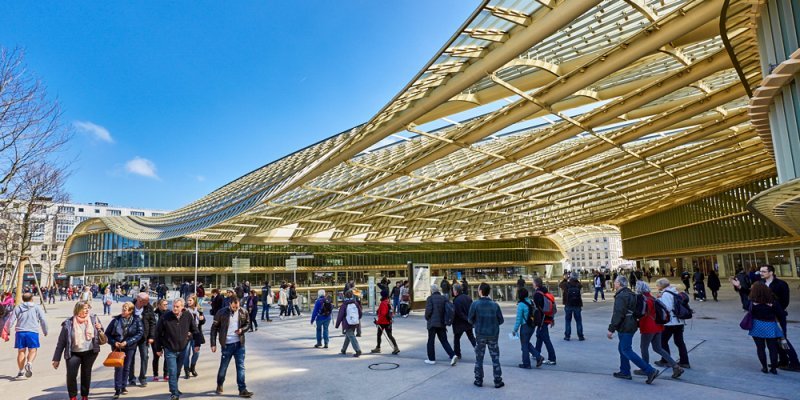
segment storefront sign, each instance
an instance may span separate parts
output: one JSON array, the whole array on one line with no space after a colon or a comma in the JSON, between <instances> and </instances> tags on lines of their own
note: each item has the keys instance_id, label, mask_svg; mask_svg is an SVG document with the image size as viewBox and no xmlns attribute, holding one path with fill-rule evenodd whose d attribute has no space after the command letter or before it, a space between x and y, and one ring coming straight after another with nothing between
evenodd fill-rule
<instances>
[{"instance_id":1,"label":"storefront sign","mask_svg":"<svg viewBox=\"0 0 800 400\"><path fill-rule=\"evenodd\" d=\"M430 290L431 288L430 265L429 264L413 264L413 280L414 302L425 301L431 294Z\"/></svg>"}]
</instances>

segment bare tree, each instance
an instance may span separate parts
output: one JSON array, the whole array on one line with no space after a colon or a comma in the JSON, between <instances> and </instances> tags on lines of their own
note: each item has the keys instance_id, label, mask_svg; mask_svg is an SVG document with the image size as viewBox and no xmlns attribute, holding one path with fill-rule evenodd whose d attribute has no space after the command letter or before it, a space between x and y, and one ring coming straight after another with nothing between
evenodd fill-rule
<instances>
[{"instance_id":1,"label":"bare tree","mask_svg":"<svg viewBox=\"0 0 800 400\"><path fill-rule=\"evenodd\" d=\"M16 177L24 170L50 159L64 148L71 135L71 131L60 124L61 111L58 102L48 98L46 90L39 80L26 70L24 63L24 53L19 49L8 50L0 47L0 198L12 200L16 197L17 189L14 185L20 182Z\"/></svg>"}]
</instances>

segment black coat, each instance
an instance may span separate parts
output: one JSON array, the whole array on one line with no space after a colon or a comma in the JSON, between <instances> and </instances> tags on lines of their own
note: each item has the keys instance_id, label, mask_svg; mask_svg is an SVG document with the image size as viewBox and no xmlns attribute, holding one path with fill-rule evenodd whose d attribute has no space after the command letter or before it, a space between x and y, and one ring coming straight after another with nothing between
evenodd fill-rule
<instances>
[{"instance_id":1,"label":"black coat","mask_svg":"<svg viewBox=\"0 0 800 400\"><path fill-rule=\"evenodd\" d=\"M210 313L213 317L216 313L216 312L223 308L224 296L221 294L217 294L211 301L211 308Z\"/></svg>"},{"instance_id":2,"label":"black coat","mask_svg":"<svg viewBox=\"0 0 800 400\"><path fill-rule=\"evenodd\" d=\"M426 302L425 318L427 321L427 329L436 328L444 328L445 326L444 320L445 314L445 304L448 300L439 292L435 292L430 296L429 296Z\"/></svg>"},{"instance_id":3,"label":"black coat","mask_svg":"<svg viewBox=\"0 0 800 400\"><path fill-rule=\"evenodd\" d=\"M717 274L710 274L708 278L708 286L710 289L715 291L720 289L721 285L721 283Z\"/></svg>"},{"instance_id":4,"label":"black coat","mask_svg":"<svg viewBox=\"0 0 800 400\"><path fill-rule=\"evenodd\" d=\"M790 302L790 292L788 284L784 281L775 277L774 277L772 281L768 286L772 291L774 296L780 304L783 310L787 310Z\"/></svg>"},{"instance_id":5,"label":"black coat","mask_svg":"<svg viewBox=\"0 0 800 400\"><path fill-rule=\"evenodd\" d=\"M210 332L211 344L212 347L216 347L217 338L223 349L226 343L228 329L232 312L228 306L215 313ZM241 333L239 336L240 342L243 346L245 343L245 332L249 330L250 325L248 312L243 308L240 307L237 312L239 327Z\"/></svg>"},{"instance_id":6,"label":"black coat","mask_svg":"<svg viewBox=\"0 0 800 400\"><path fill-rule=\"evenodd\" d=\"M159 353L165 348L173 352L182 351L186 346L191 335L195 341L195 346L199 346L203 340L202 335L191 313L187 311L182 311L180 319L172 312L168 311L163 314L159 319L157 324L154 345L154 350Z\"/></svg>"},{"instance_id":7,"label":"black coat","mask_svg":"<svg viewBox=\"0 0 800 400\"><path fill-rule=\"evenodd\" d=\"M467 329L471 329L472 325L468 321L468 316L470 307L472 303L472 299L468 296L462 293L455 297L453 300L455 312L453 323L453 328Z\"/></svg>"},{"instance_id":8,"label":"black coat","mask_svg":"<svg viewBox=\"0 0 800 400\"><path fill-rule=\"evenodd\" d=\"M155 336L156 323L156 319L154 309L152 305L148 303L148 304L144 306L142 311L141 318L143 326L143 340L153 339Z\"/></svg>"}]
</instances>

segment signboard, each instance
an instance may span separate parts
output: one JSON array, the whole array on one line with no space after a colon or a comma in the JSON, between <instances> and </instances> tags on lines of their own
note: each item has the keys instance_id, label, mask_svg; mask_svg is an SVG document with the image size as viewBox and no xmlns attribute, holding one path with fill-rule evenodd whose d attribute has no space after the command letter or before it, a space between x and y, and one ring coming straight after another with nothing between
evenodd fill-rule
<instances>
[{"instance_id":1,"label":"signboard","mask_svg":"<svg viewBox=\"0 0 800 400\"><path fill-rule=\"evenodd\" d=\"M149 290L150 286L150 278L148 277L146 278L142 277L141 279L140 277L139 287L146 286Z\"/></svg>"},{"instance_id":2,"label":"signboard","mask_svg":"<svg viewBox=\"0 0 800 400\"><path fill-rule=\"evenodd\" d=\"M430 264L413 264L413 297L415 302L424 301L430 296L431 279L430 274Z\"/></svg>"},{"instance_id":3,"label":"signboard","mask_svg":"<svg viewBox=\"0 0 800 400\"><path fill-rule=\"evenodd\" d=\"M126 274L121 272L115 272L113 275L113 280L120 282L126 279Z\"/></svg>"},{"instance_id":4,"label":"signboard","mask_svg":"<svg viewBox=\"0 0 800 400\"><path fill-rule=\"evenodd\" d=\"M376 297L376 293L375 276L371 274L368 278L368 284L369 302L369 306L374 312L376 301L375 302Z\"/></svg>"},{"instance_id":5,"label":"signboard","mask_svg":"<svg viewBox=\"0 0 800 400\"><path fill-rule=\"evenodd\" d=\"M293 259L313 259L314 257L313 253L303 252L297 252L295 253L291 253L290 256Z\"/></svg>"},{"instance_id":6,"label":"signboard","mask_svg":"<svg viewBox=\"0 0 800 400\"><path fill-rule=\"evenodd\" d=\"M55 279L58 280L68 279L67 278L69 277L65 274L59 273L55 275Z\"/></svg>"},{"instance_id":7,"label":"signboard","mask_svg":"<svg viewBox=\"0 0 800 400\"><path fill-rule=\"evenodd\" d=\"M232 269L235 274L243 274L250 273L250 258L233 258L232 261Z\"/></svg>"},{"instance_id":8,"label":"signboard","mask_svg":"<svg viewBox=\"0 0 800 400\"><path fill-rule=\"evenodd\" d=\"M298 267L298 263L296 258L285 259L285 267L286 271L296 271Z\"/></svg>"}]
</instances>

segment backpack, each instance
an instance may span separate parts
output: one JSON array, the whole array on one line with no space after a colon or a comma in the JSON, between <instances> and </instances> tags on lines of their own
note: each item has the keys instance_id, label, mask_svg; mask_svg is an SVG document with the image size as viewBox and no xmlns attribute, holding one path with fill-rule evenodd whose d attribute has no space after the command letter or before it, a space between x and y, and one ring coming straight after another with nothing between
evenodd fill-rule
<instances>
[{"instance_id":1,"label":"backpack","mask_svg":"<svg viewBox=\"0 0 800 400\"><path fill-rule=\"evenodd\" d=\"M529 313L529 316L525 322L529 327L534 328L540 326L543 320L541 316L541 310L535 307L535 306L531 300L531 303L527 304Z\"/></svg>"},{"instance_id":2,"label":"backpack","mask_svg":"<svg viewBox=\"0 0 800 400\"><path fill-rule=\"evenodd\" d=\"M654 299L655 323L659 325L664 325L671 320L671 316L669 311L665 305L658 299Z\"/></svg>"},{"instance_id":3,"label":"backpack","mask_svg":"<svg viewBox=\"0 0 800 400\"><path fill-rule=\"evenodd\" d=\"M668 292L673 296L673 308L672 313L677 319L684 320L691 319L693 312L689 305L689 297L687 293L683 292L676 294L672 292Z\"/></svg>"},{"instance_id":4,"label":"backpack","mask_svg":"<svg viewBox=\"0 0 800 400\"><path fill-rule=\"evenodd\" d=\"M647 313L647 302L645 296L641 294L635 294L635 300L632 312L632 317L638 321L644 317Z\"/></svg>"},{"instance_id":5,"label":"backpack","mask_svg":"<svg viewBox=\"0 0 800 400\"><path fill-rule=\"evenodd\" d=\"M554 297L551 293L547 292L548 293L542 293L544 301L543 302L543 309L542 309L545 319L551 320L556 316L557 310L556 303Z\"/></svg>"},{"instance_id":6,"label":"backpack","mask_svg":"<svg viewBox=\"0 0 800 400\"><path fill-rule=\"evenodd\" d=\"M454 318L455 314L455 310L454 305L453 303L449 301L445 301L444 308L444 323L447 327L448 326L452 325Z\"/></svg>"},{"instance_id":7,"label":"backpack","mask_svg":"<svg viewBox=\"0 0 800 400\"><path fill-rule=\"evenodd\" d=\"M580 287L576 286L570 285L567 290L566 297L566 305L573 306L578 306L582 303L581 295L581 291Z\"/></svg>"},{"instance_id":8,"label":"backpack","mask_svg":"<svg viewBox=\"0 0 800 400\"><path fill-rule=\"evenodd\" d=\"M347 305L346 310L346 322L351 326L359 324L359 315L358 308L354 301Z\"/></svg>"},{"instance_id":9,"label":"backpack","mask_svg":"<svg viewBox=\"0 0 800 400\"><path fill-rule=\"evenodd\" d=\"M331 315L333 307L331 302L329 298L325 298L325 300L323 301L319 315L324 317L329 316Z\"/></svg>"}]
</instances>

